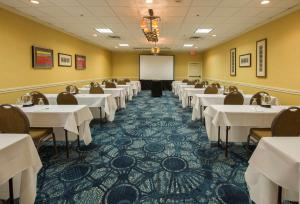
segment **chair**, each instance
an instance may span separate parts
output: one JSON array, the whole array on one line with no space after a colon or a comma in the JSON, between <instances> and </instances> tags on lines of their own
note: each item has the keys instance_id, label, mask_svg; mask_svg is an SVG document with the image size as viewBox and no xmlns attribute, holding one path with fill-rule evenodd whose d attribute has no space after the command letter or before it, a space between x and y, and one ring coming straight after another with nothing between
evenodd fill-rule
<instances>
[{"instance_id":1,"label":"chair","mask_svg":"<svg viewBox=\"0 0 300 204\"><path fill-rule=\"evenodd\" d=\"M255 99L256 99L257 105L261 105L262 100L261 102L262 93L263 94L270 95L266 92L260 91L262 92L259 92L253 95L250 100L250 104L251 106L254 100Z\"/></svg>"},{"instance_id":2,"label":"chair","mask_svg":"<svg viewBox=\"0 0 300 204\"><path fill-rule=\"evenodd\" d=\"M209 82L207 81L203 81L201 82L205 85L209 85Z\"/></svg>"},{"instance_id":3,"label":"chair","mask_svg":"<svg viewBox=\"0 0 300 204\"><path fill-rule=\"evenodd\" d=\"M117 78L113 78L112 81L113 82L117 82L119 80Z\"/></svg>"},{"instance_id":4,"label":"chair","mask_svg":"<svg viewBox=\"0 0 300 204\"><path fill-rule=\"evenodd\" d=\"M230 92L224 99L224 105L243 105L244 101L244 99L243 95L239 92Z\"/></svg>"},{"instance_id":5,"label":"chair","mask_svg":"<svg viewBox=\"0 0 300 204\"><path fill-rule=\"evenodd\" d=\"M102 85L105 85L108 81L107 80L103 80L102 83Z\"/></svg>"},{"instance_id":6,"label":"chair","mask_svg":"<svg viewBox=\"0 0 300 204\"><path fill-rule=\"evenodd\" d=\"M104 94L104 91L101 86L91 86L90 89L89 93L92 94Z\"/></svg>"},{"instance_id":7,"label":"chair","mask_svg":"<svg viewBox=\"0 0 300 204\"><path fill-rule=\"evenodd\" d=\"M238 92L238 88L235 86L229 86L228 90L229 88L229 92Z\"/></svg>"},{"instance_id":8,"label":"chair","mask_svg":"<svg viewBox=\"0 0 300 204\"><path fill-rule=\"evenodd\" d=\"M126 78L125 80L124 78L125 83L129 83L130 81L130 79Z\"/></svg>"},{"instance_id":9,"label":"chair","mask_svg":"<svg viewBox=\"0 0 300 204\"><path fill-rule=\"evenodd\" d=\"M188 79L184 79L183 81L182 79L182 83L188 83L189 80Z\"/></svg>"},{"instance_id":10,"label":"chair","mask_svg":"<svg viewBox=\"0 0 300 204\"><path fill-rule=\"evenodd\" d=\"M117 84L120 85L126 85L126 81L124 80L120 80L122 81L118 81Z\"/></svg>"},{"instance_id":11,"label":"chair","mask_svg":"<svg viewBox=\"0 0 300 204\"><path fill-rule=\"evenodd\" d=\"M70 93L70 92L72 89L72 87L74 91L75 89L75 94L78 94L79 93L79 89L74 85L69 85L66 87L66 91Z\"/></svg>"},{"instance_id":12,"label":"chair","mask_svg":"<svg viewBox=\"0 0 300 204\"><path fill-rule=\"evenodd\" d=\"M101 85L97 82L91 82L90 85L90 87L96 86L100 86Z\"/></svg>"},{"instance_id":13,"label":"chair","mask_svg":"<svg viewBox=\"0 0 300 204\"><path fill-rule=\"evenodd\" d=\"M193 81L189 81L188 80L187 85L195 85L195 82Z\"/></svg>"},{"instance_id":14,"label":"chair","mask_svg":"<svg viewBox=\"0 0 300 204\"><path fill-rule=\"evenodd\" d=\"M107 82L105 86L105 88L116 88L116 87L115 83L109 82Z\"/></svg>"},{"instance_id":15,"label":"chair","mask_svg":"<svg viewBox=\"0 0 300 204\"><path fill-rule=\"evenodd\" d=\"M218 88L214 86L210 85L212 86L209 86L205 89L204 94L218 94Z\"/></svg>"},{"instance_id":16,"label":"chair","mask_svg":"<svg viewBox=\"0 0 300 204\"><path fill-rule=\"evenodd\" d=\"M195 88L204 88L204 84L202 83L197 83L195 86Z\"/></svg>"},{"instance_id":17,"label":"chair","mask_svg":"<svg viewBox=\"0 0 300 204\"><path fill-rule=\"evenodd\" d=\"M218 89L221 88L220 84L218 83L213 83L210 85L217 87Z\"/></svg>"},{"instance_id":18,"label":"chair","mask_svg":"<svg viewBox=\"0 0 300 204\"><path fill-rule=\"evenodd\" d=\"M61 92L63 93L59 93L57 97L57 104L60 105L78 105L78 102L75 96L67 92Z\"/></svg>"},{"instance_id":19,"label":"chair","mask_svg":"<svg viewBox=\"0 0 300 204\"><path fill-rule=\"evenodd\" d=\"M49 102L45 95L39 92L35 91L31 92L30 94L32 97L32 102L34 105L38 105L39 104L39 100L42 99L45 105L49 105Z\"/></svg>"}]
</instances>

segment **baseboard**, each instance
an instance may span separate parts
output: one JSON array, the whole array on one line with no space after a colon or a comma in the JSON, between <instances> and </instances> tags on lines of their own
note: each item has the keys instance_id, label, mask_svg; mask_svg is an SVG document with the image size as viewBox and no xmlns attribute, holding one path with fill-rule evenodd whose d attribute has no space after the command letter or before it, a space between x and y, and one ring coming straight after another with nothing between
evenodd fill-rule
<instances>
[{"instance_id":1,"label":"baseboard","mask_svg":"<svg viewBox=\"0 0 300 204\"><path fill-rule=\"evenodd\" d=\"M0 94L4 94L16 92L31 90L36 90L41 89L54 87L67 85L72 84L84 83L88 83L92 81L99 80L109 79L107 78L109 77L105 77L101 78L96 78L90 79L78 80L68 81L52 83L45 84L33 85L29 86L17 87L6 88L0 89Z\"/></svg>"},{"instance_id":2,"label":"baseboard","mask_svg":"<svg viewBox=\"0 0 300 204\"><path fill-rule=\"evenodd\" d=\"M213 78L204 78L207 80L212 81L216 81L227 84L231 84L234 85L247 87L270 91L282 93L294 95L296 95L300 96L300 91L298 90L293 89L289 89L277 87L267 86L256 84L240 82L235 81L225 80Z\"/></svg>"}]
</instances>

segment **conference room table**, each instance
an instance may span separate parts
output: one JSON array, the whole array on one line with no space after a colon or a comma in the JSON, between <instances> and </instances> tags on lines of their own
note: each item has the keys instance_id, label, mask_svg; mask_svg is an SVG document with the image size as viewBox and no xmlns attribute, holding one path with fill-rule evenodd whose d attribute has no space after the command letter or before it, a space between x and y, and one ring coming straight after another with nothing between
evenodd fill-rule
<instances>
[{"instance_id":1,"label":"conference room table","mask_svg":"<svg viewBox=\"0 0 300 204\"><path fill-rule=\"evenodd\" d=\"M77 100L79 105L85 105L89 107L92 113L94 118L98 118L102 119L103 118L103 114L104 113L106 113L108 122L109 121L113 121L115 117L115 113L117 109L117 105L115 100L114 99L111 94L77 94L73 95L75 96ZM51 105L56 105L57 103L57 95L59 94L45 94L46 97ZM101 110L101 117L99 112L99 108L103 109L105 111L103 112Z\"/></svg>"},{"instance_id":2,"label":"conference room table","mask_svg":"<svg viewBox=\"0 0 300 204\"><path fill-rule=\"evenodd\" d=\"M9 199L11 191L13 194L13 198L20 198L19 203L22 204L33 204L35 200L36 195L37 175L39 171L42 167L42 163L39 156L36 148L31 137L26 134L0 134L0 194L0 198L5 200ZM14 184L12 189L9 188L9 181Z\"/></svg>"},{"instance_id":3,"label":"conference room table","mask_svg":"<svg viewBox=\"0 0 300 204\"><path fill-rule=\"evenodd\" d=\"M200 119L204 116L202 114L203 112L203 108L212 105L222 105L224 104L224 100L226 96L227 95L221 94L196 94L193 96L192 103L193 108L192 115L192 119L193 121L199 119ZM253 95L251 94L243 94L244 100L244 105L249 105L250 103L250 101ZM274 105L278 105L279 103L277 98L272 96L271 97L271 104Z\"/></svg>"},{"instance_id":4,"label":"conference room table","mask_svg":"<svg viewBox=\"0 0 300 204\"><path fill-rule=\"evenodd\" d=\"M179 87L181 85L187 85L187 83L179 82L172 84L172 90L175 95L178 95Z\"/></svg>"},{"instance_id":5,"label":"conference room table","mask_svg":"<svg viewBox=\"0 0 300 204\"><path fill-rule=\"evenodd\" d=\"M83 140L86 145L90 144L92 141L91 133L89 124L93 118L93 116L88 106L84 105L35 105L30 107L26 107L18 106L26 115L30 123L30 127L36 127L55 128L54 130L58 131L58 133L63 129L68 136L68 140L76 140L78 134L80 140ZM67 157L69 157L69 153L68 142L65 134L65 139L61 134L56 133L56 140L65 140L67 149Z\"/></svg>"},{"instance_id":6,"label":"conference room table","mask_svg":"<svg viewBox=\"0 0 300 204\"><path fill-rule=\"evenodd\" d=\"M228 147L228 142L237 142L235 143L247 142L247 138L249 133L250 128L270 128L273 120L278 113L283 110L289 108L289 106L271 106L271 108L267 108L257 105L211 105L206 108L204 112L205 120L205 125L209 141L218 141L218 136L223 141L225 141L225 154L227 157Z\"/></svg>"},{"instance_id":7,"label":"conference room table","mask_svg":"<svg viewBox=\"0 0 300 204\"><path fill-rule=\"evenodd\" d=\"M282 200L286 200L300 202L300 152L300 137L271 137L269 138L262 138L251 157L249 161L249 165L245 173L245 178L248 188L251 200L258 204L272 204L277 203L279 185L282 189Z\"/></svg>"},{"instance_id":8,"label":"conference room table","mask_svg":"<svg viewBox=\"0 0 300 204\"><path fill-rule=\"evenodd\" d=\"M127 85L131 85L135 96L136 95L140 92L141 92L141 82L139 81L131 81L126 83Z\"/></svg>"},{"instance_id":9,"label":"conference room table","mask_svg":"<svg viewBox=\"0 0 300 204\"><path fill-rule=\"evenodd\" d=\"M126 108L126 90L123 88L103 88L105 94L111 94L117 101L117 105L119 109L122 108ZM82 87L84 88L79 88L79 93L82 94L89 94L90 90L90 88L88 87Z\"/></svg>"}]
</instances>

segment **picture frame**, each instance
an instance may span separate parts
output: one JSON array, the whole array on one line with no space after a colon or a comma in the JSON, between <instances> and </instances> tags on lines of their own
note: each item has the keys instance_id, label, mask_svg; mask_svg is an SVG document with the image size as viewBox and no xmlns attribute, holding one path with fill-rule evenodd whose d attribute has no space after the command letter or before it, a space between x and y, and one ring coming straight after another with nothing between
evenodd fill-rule
<instances>
[{"instance_id":1,"label":"picture frame","mask_svg":"<svg viewBox=\"0 0 300 204\"><path fill-rule=\"evenodd\" d=\"M49 69L53 67L54 66L53 57L53 51L52 49L42 48L40 47L32 46L32 67L38 69Z\"/></svg>"},{"instance_id":2,"label":"picture frame","mask_svg":"<svg viewBox=\"0 0 300 204\"><path fill-rule=\"evenodd\" d=\"M76 53L75 58L75 69L79 70L83 70L86 69L86 56L81 55L77 55Z\"/></svg>"},{"instance_id":3,"label":"picture frame","mask_svg":"<svg viewBox=\"0 0 300 204\"><path fill-rule=\"evenodd\" d=\"M234 48L230 50L230 76L236 76L236 48Z\"/></svg>"},{"instance_id":4,"label":"picture frame","mask_svg":"<svg viewBox=\"0 0 300 204\"><path fill-rule=\"evenodd\" d=\"M72 67L72 55L62 53L58 53L58 66L65 67Z\"/></svg>"},{"instance_id":5,"label":"picture frame","mask_svg":"<svg viewBox=\"0 0 300 204\"><path fill-rule=\"evenodd\" d=\"M251 67L251 53L247 53L249 54L240 55L239 58L239 67L243 68L247 67Z\"/></svg>"},{"instance_id":6,"label":"picture frame","mask_svg":"<svg viewBox=\"0 0 300 204\"><path fill-rule=\"evenodd\" d=\"M263 39L256 42L256 77L266 78L267 76L267 39Z\"/></svg>"}]
</instances>

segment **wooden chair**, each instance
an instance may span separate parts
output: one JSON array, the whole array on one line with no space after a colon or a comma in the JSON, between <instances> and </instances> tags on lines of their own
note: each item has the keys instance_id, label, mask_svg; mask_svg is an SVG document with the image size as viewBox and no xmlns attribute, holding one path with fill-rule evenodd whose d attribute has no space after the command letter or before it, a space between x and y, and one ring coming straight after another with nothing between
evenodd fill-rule
<instances>
[{"instance_id":1,"label":"wooden chair","mask_svg":"<svg viewBox=\"0 0 300 204\"><path fill-rule=\"evenodd\" d=\"M91 86L90 89L89 93L92 94L104 94L104 91L101 86Z\"/></svg>"},{"instance_id":2,"label":"wooden chair","mask_svg":"<svg viewBox=\"0 0 300 204\"><path fill-rule=\"evenodd\" d=\"M30 94L32 97L32 102L34 105L38 105L40 99L42 99L44 103L44 105L49 105L49 102L45 95L39 92L35 91L31 92Z\"/></svg>"},{"instance_id":3,"label":"wooden chair","mask_svg":"<svg viewBox=\"0 0 300 204\"><path fill-rule=\"evenodd\" d=\"M196 85L195 83L195 88L204 88L204 84L202 83L197 83Z\"/></svg>"},{"instance_id":4,"label":"wooden chair","mask_svg":"<svg viewBox=\"0 0 300 204\"><path fill-rule=\"evenodd\" d=\"M124 78L125 83L129 83L130 81L130 79L126 78L125 80Z\"/></svg>"},{"instance_id":5,"label":"wooden chair","mask_svg":"<svg viewBox=\"0 0 300 204\"><path fill-rule=\"evenodd\" d=\"M75 94L78 94L79 93L79 89L74 85L69 85L66 87L66 91L70 93L71 89L72 91L72 86L74 91L75 89Z\"/></svg>"},{"instance_id":6,"label":"wooden chair","mask_svg":"<svg viewBox=\"0 0 300 204\"><path fill-rule=\"evenodd\" d=\"M189 81L188 80L187 85L195 85L195 82L193 81Z\"/></svg>"},{"instance_id":7,"label":"wooden chair","mask_svg":"<svg viewBox=\"0 0 300 204\"><path fill-rule=\"evenodd\" d=\"M254 100L255 99L256 99L257 105L261 105L262 100L261 102L262 94L270 95L266 92L260 91L262 92L259 92L253 95L250 100L250 104L251 106Z\"/></svg>"},{"instance_id":8,"label":"wooden chair","mask_svg":"<svg viewBox=\"0 0 300 204\"><path fill-rule=\"evenodd\" d=\"M126 85L126 81L124 80L120 80L122 81L118 81L117 84L120 85Z\"/></svg>"},{"instance_id":9,"label":"wooden chair","mask_svg":"<svg viewBox=\"0 0 300 204\"><path fill-rule=\"evenodd\" d=\"M228 90L229 88L229 92L238 92L238 88L235 86L229 86Z\"/></svg>"},{"instance_id":10,"label":"wooden chair","mask_svg":"<svg viewBox=\"0 0 300 204\"><path fill-rule=\"evenodd\" d=\"M224 105L243 105L244 101L244 99L243 95L239 92L230 92L224 99Z\"/></svg>"},{"instance_id":11,"label":"wooden chair","mask_svg":"<svg viewBox=\"0 0 300 204\"><path fill-rule=\"evenodd\" d=\"M60 105L78 105L78 101L77 101L76 97L68 92L61 92L63 93L59 93L57 97L57 104Z\"/></svg>"},{"instance_id":12,"label":"wooden chair","mask_svg":"<svg viewBox=\"0 0 300 204\"><path fill-rule=\"evenodd\" d=\"M182 83L188 83L189 80L188 79L184 79L183 81L182 79Z\"/></svg>"},{"instance_id":13,"label":"wooden chair","mask_svg":"<svg viewBox=\"0 0 300 204\"><path fill-rule=\"evenodd\" d=\"M212 86L209 86L205 89L204 94L218 94L218 88L214 86L210 85Z\"/></svg>"},{"instance_id":14,"label":"wooden chair","mask_svg":"<svg viewBox=\"0 0 300 204\"><path fill-rule=\"evenodd\" d=\"M202 81L203 84L205 85L209 85L209 82L205 80L206 81Z\"/></svg>"},{"instance_id":15,"label":"wooden chair","mask_svg":"<svg viewBox=\"0 0 300 204\"><path fill-rule=\"evenodd\" d=\"M109 82L107 82L105 86L105 88L116 88L116 87L115 83Z\"/></svg>"},{"instance_id":16,"label":"wooden chair","mask_svg":"<svg viewBox=\"0 0 300 204\"><path fill-rule=\"evenodd\" d=\"M97 82L91 82L90 85L90 87L100 86L101 85Z\"/></svg>"},{"instance_id":17,"label":"wooden chair","mask_svg":"<svg viewBox=\"0 0 300 204\"><path fill-rule=\"evenodd\" d=\"M102 83L102 85L106 85L106 84L108 81L107 80L103 80Z\"/></svg>"},{"instance_id":18,"label":"wooden chair","mask_svg":"<svg viewBox=\"0 0 300 204\"><path fill-rule=\"evenodd\" d=\"M216 82L217 83L213 83L210 85L217 87L218 89L221 88L220 84Z\"/></svg>"}]
</instances>

